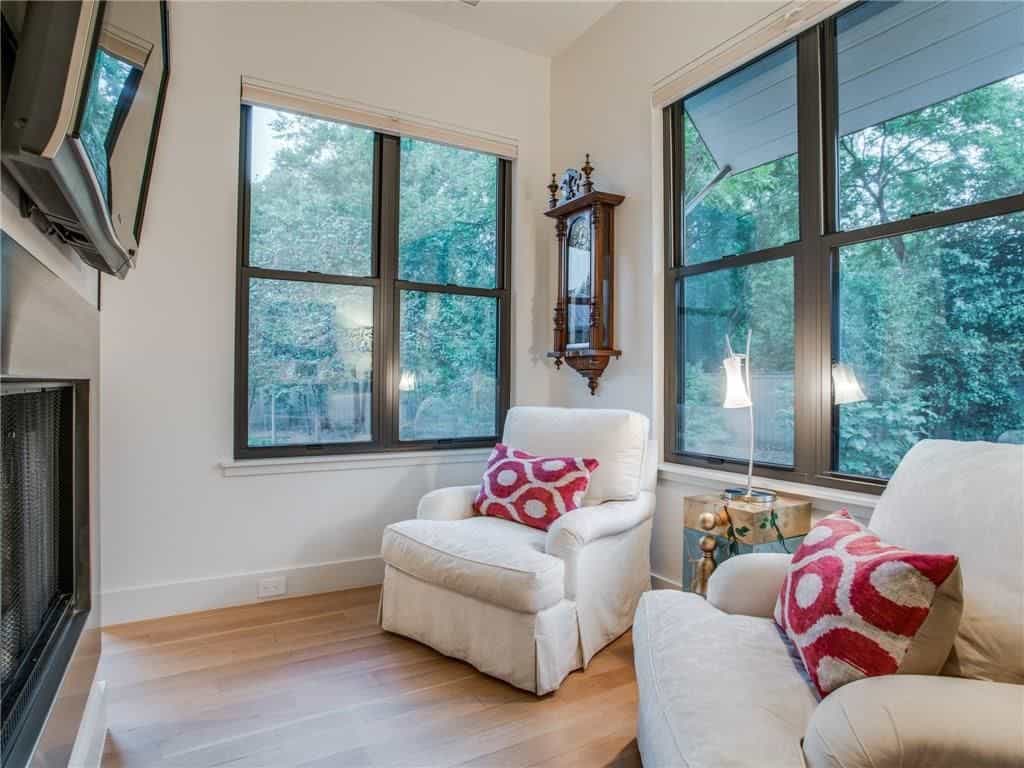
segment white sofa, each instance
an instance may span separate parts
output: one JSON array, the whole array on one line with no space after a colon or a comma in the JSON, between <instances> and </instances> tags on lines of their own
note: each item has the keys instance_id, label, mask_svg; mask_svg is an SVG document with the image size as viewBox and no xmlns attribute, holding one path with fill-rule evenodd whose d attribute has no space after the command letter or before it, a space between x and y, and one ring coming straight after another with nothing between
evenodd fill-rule
<instances>
[{"instance_id":1,"label":"white sofa","mask_svg":"<svg viewBox=\"0 0 1024 768\"><path fill-rule=\"evenodd\" d=\"M582 507L561 517L547 532L498 518L475 516L471 505L479 485L440 489L424 496L413 519L393 524L384 531L382 546L385 574L380 607L380 623L384 629L418 640L449 656L465 660L482 671L539 695L555 690L571 671L587 665L594 654L630 627L641 594L650 587L649 550L658 452L656 444L650 441L648 418L630 411L518 407L508 412L502 442L537 455L591 457L599 460Z\"/></svg>"},{"instance_id":2,"label":"white sofa","mask_svg":"<svg viewBox=\"0 0 1024 768\"><path fill-rule=\"evenodd\" d=\"M885 541L928 552L954 552L960 556L964 588L964 612L955 645L941 676L898 675L865 679L843 686L819 702L798 658L770 617L788 564L789 555L748 555L727 560L711 577L706 601L692 594L669 591L648 592L639 605L634 626L635 661L639 688L638 745L646 768L754 766L768 768L1021 768L1024 758L1024 446L925 440L906 454L874 511L869 525Z\"/></svg>"}]
</instances>

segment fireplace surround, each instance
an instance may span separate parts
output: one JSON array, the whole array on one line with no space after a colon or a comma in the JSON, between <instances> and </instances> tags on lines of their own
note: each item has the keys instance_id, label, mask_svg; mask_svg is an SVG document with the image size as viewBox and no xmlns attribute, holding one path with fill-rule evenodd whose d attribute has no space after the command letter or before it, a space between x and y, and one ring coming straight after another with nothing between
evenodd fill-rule
<instances>
[{"instance_id":1,"label":"fireplace surround","mask_svg":"<svg viewBox=\"0 0 1024 768\"><path fill-rule=\"evenodd\" d=\"M0 637L0 672L2 676L0 743L3 766L43 768L68 765L91 694L100 650L98 591L98 529L95 524L96 386L98 379L98 310L9 236L3 232L0 304L0 443L0 490L3 507Z\"/></svg>"}]
</instances>

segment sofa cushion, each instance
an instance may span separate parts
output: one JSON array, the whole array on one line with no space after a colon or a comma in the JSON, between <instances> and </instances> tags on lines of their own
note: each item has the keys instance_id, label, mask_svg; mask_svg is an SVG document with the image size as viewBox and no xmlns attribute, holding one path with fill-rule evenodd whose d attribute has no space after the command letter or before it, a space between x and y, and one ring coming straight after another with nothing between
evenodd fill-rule
<instances>
[{"instance_id":1,"label":"sofa cushion","mask_svg":"<svg viewBox=\"0 0 1024 768\"><path fill-rule=\"evenodd\" d=\"M918 553L885 543L842 510L823 519L812 528L792 558L775 607L775 619L792 640L820 694L825 695L847 683L861 678L900 673L937 674L952 648L962 609L958 563L955 555Z\"/></svg>"},{"instance_id":2,"label":"sofa cushion","mask_svg":"<svg viewBox=\"0 0 1024 768\"><path fill-rule=\"evenodd\" d=\"M477 513L501 518L546 531L561 516L580 507L590 481L591 474L598 466L597 459L570 457L540 457L499 443L492 449L479 491L472 506Z\"/></svg>"},{"instance_id":3,"label":"sofa cushion","mask_svg":"<svg viewBox=\"0 0 1024 768\"><path fill-rule=\"evenodd\" d=\"M696 595L672 590L646 592L637 608L633 631L634 653L639 693L638 742L644 765L659 768L682 766L726 768L755 765L759 768L800 768L802 761L800 743L818 700L794 650L771 619L724 614Z\"/></svg>"},{"instance_id":4,"label":"sofa cushion","mask_svg":"<svg viewBox=\"0 0 1024 768\"><path fill-rule=\"evenodd\" d=\"M540 407L514 407L508 412L501 441L532 454L546 456L584 456L596 458L600 466L593 472L583 505L595 505L610 500L628 500L636 498L640 492L649 430L649 421L644 415L624 410L578 409Z\"/></svg>"},{"instance_id":5,"label":"sofa cushion","mask_svg":"<svg viewBox=\"0 0 1024 768\"><path fill-rule=\"evenodd\" d=\"M383 534L382 557L388 564L423 581L512 610L535 613L558 603L564 596L564 566L562 560L545 553L545 532L494 517L474 517L455 521L409 520L389 525Z\"/></svg>"},{"instance_id":6,"label":"sofa cushion","mask_svg":"<svg viewBox=\"0 0 1024 768\"><path fill-rule=\"evenodd\" d=\"M1024 535L1024 445L923 440L907 453L886 486L870 520L870 527L887 541L922 552L951 552L958 555L962 574L964 607L956 641L943 674L1018 684L1024 683Z\"/></svg>"}]
</instances>

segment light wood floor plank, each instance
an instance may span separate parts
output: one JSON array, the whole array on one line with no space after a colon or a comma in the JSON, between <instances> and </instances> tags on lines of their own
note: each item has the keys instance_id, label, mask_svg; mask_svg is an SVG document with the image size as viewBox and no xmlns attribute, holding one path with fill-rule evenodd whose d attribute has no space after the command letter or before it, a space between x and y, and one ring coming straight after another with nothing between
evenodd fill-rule
<instances>
[{"instance_id":1,"label":"light wood floor plank","mask_svg":"<svg viewBox=\"0 0 1024 768\"><path fill-rule=\"evenodd\" d=\"M534 766L640 766L635 744L636 691L630 635L620 638L594 658L587 671L572 674L557 693L540 698L514 688L410 640L382 632L376 624L378 587L269 602L106 628L100 674L108 683L110 730L103 768L285 768L296 765L306 768L445 768L526 768Z\"/></svg>"}]
</instances>

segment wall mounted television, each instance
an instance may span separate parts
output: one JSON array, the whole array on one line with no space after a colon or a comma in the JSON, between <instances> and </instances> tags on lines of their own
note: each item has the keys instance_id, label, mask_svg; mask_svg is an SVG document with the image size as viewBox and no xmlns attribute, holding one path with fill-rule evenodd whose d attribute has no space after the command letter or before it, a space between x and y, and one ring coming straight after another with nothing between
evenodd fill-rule
<instances>
[{"instance_id":1,"label":"wall mounted television","mask_svg":"<svg viewBox=\"0 0 1024 768\"><path fill-rule=\"evenodd\" d=\"M162 0L68 1L40 2L4 2L4 93L2 152L3 164L21 189L21 211L46 232L72 246L87 264L122 279L135 264L169 72L167 3Z\"/></svg>"}]
</instances>

